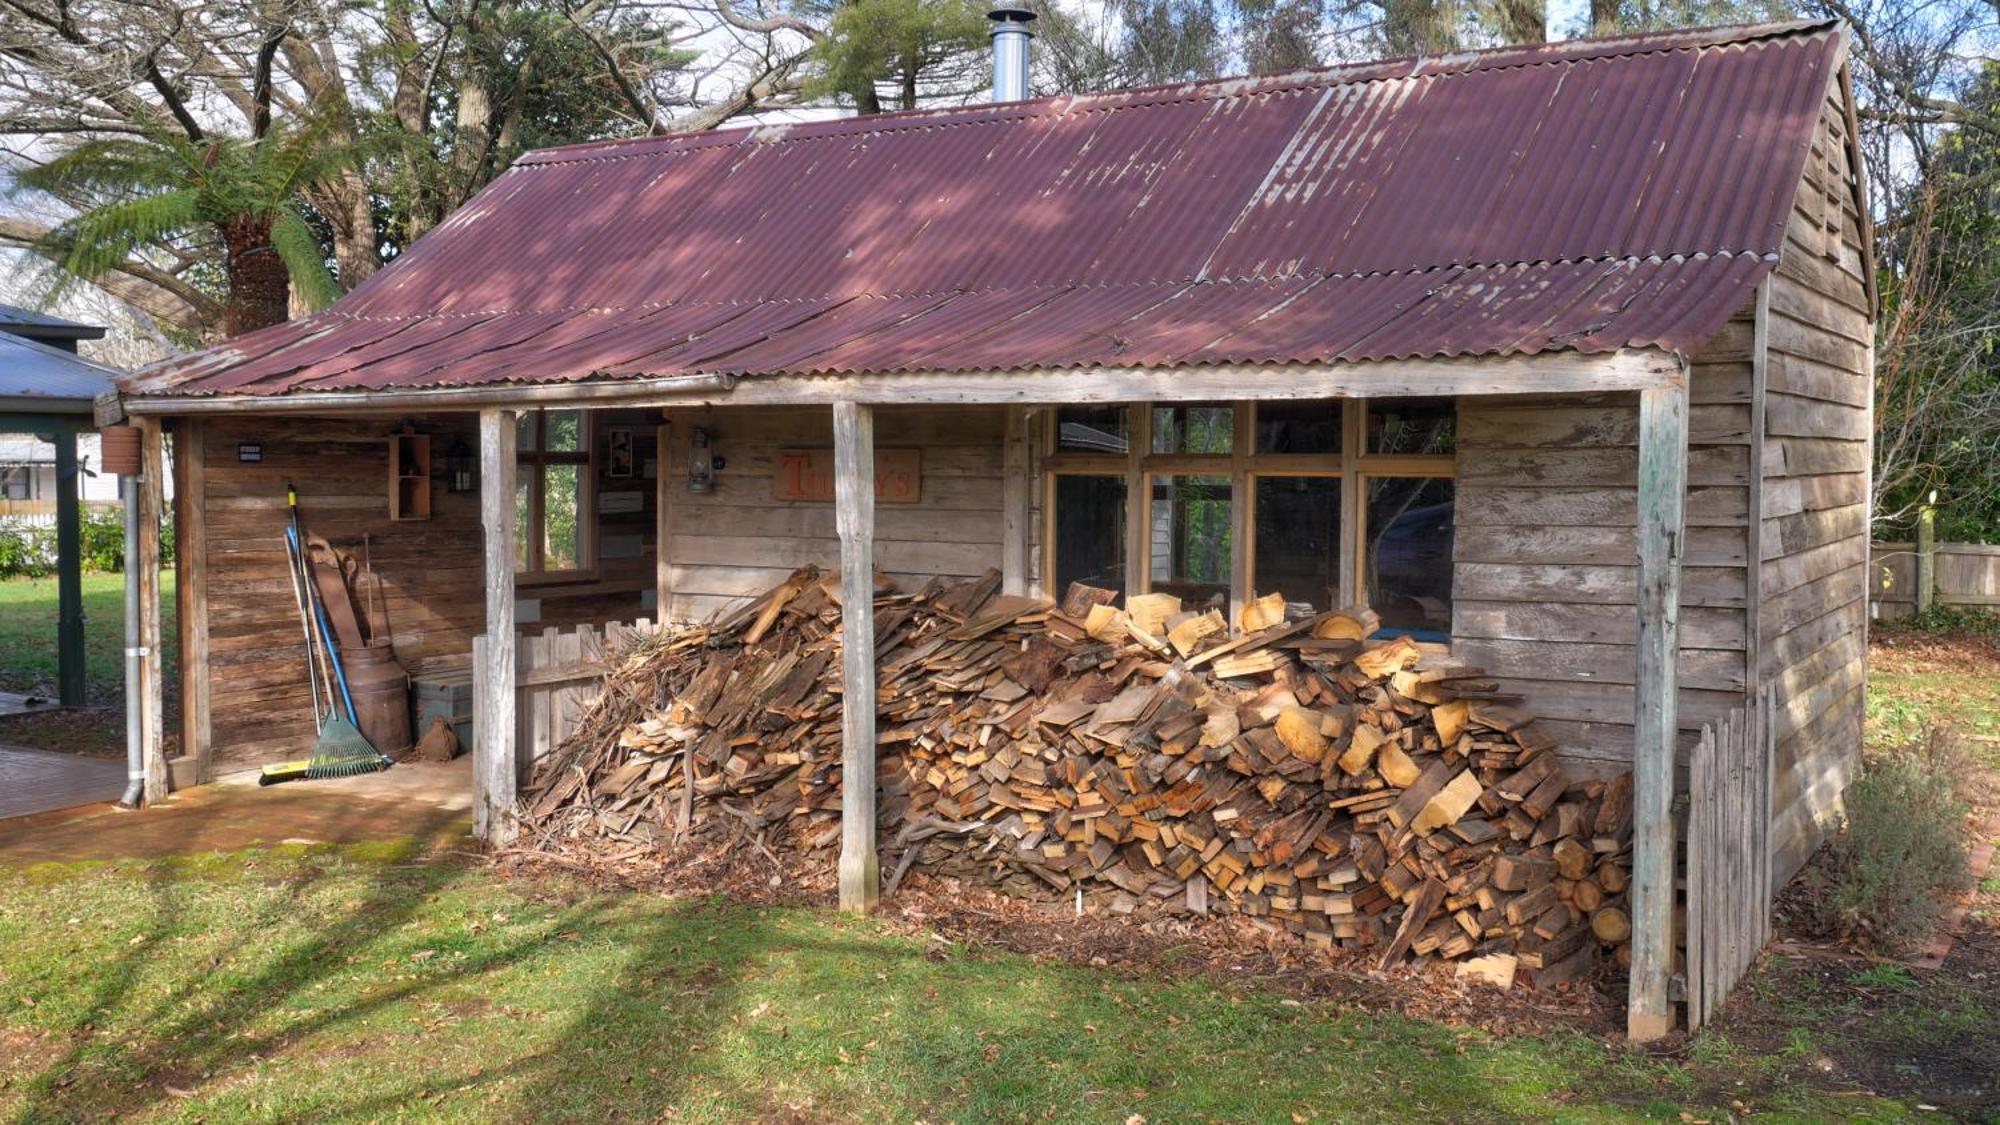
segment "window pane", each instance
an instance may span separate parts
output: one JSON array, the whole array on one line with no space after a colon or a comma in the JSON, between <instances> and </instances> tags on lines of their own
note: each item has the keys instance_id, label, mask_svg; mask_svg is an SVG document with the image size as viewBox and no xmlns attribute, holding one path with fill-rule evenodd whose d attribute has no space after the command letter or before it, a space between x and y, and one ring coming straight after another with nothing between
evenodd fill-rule
<instances>
[{"instance_id":1,"label":"window pane","mask_svg":"<svg viewBox=\"0 0 2000 1125\"><path fill-rule=\"evenodd\" d=\"M1362 553L1368 603L1381 618L1384 631L1409 631L1426 640L1448 640L1451 621L1452 560L1454 483L1448 479L1374 478L1367 481L1367 540Z\"/></svg>"},{"instance_id":2,"label":"window pane","mask_svg":"<svg viewBox=\"0 0 2000 1125\"><path fill-rule=\"evenodd\" d=\"M1456 402L1452 397L1373 398L1367 402L1367 437L1366 452L1383 454L1436 455L1451 454L1455 449Z\"/></svg>"},{"instance_id":3,"label":"window pane","mask_svg":"<svg viewBox=\"0 0 2000 1125\"><path fill-rule=\"evenodd\" d=\"M545 434L547 452L580 452L583 448L582 442L583 414L578 410L551 410L544 413L546 417Z\"/></svg>"},{"instance_id":4,"label":"window pane","mask_svg":"<svg viewBox=\"0 0 2000 1125\"><path fill-rule=\"evenodd\" d=\"M516 494L516 514L517 518L516 539L516 571L530 570L533 566L532 545L538 533L533 519L532 496L533 481L524 473L517 479Z\"/></svg>"},{"instance_id":5,"label":"window pane","mask_svg":"<svg viewBox=\"0 0 2000 1125\"><path fill-rule=\"evenodd\" d=\"M539 423L541 415L541 411L525 411L517 416L516 431L517 453L535 452L538 448Z\"/></svg>"},{"instance_id":6,"label":"window pane","mask_svg":"<svg viewBox=\"0 0 2000 1125\"><path fill-rule=\"evenodd\" d=\"M548 571L573 570L581 566L581 529L580 522L582 475L580 466L573 464L552 464L543 467L544 497L543 570ZM550 431L554 432L552 417Z\"/></svg>"},{"instance_id":7,"label":"window pane","mask_svg":"<svg viewBox=\"0 0 2000 1125\"><path fill-rule=\"evenodd\" d=\"M1129 450L1129 410L1121 406L1105 407L1067 407L1056 410L1058 452L1117 455L1125 455Z\"/></svg>"},{"instance_id":8,"label":"window pane","mask_svg":"<svg viewBox=\"0 0 2000 1125\"><path fill-rule=\"evenodd\" d=\"M1126 481L1123 477L1058 475L1055 479L1055 581L1052 592L1060 598L1073 582L1125 592Z\"/></svg>"},{"instance_id":9,"label":"window pane","mask_svg":"<svg viewBox=\"0 0 2000 1125\"><path fill-rule=\"evenodd\" d=\"M1179 405L1153 408L1151 452L1163 454L1226 454L1232 451L1233 413L1229 405Z\"/></svg>"},{"instance_id":10,"label":"window pane","mask_svg":"<svg viewBox=\"0 0 2000 1125\"><path fill-rule=\"evenodd\" d=\"M1256 452L1274 454L1310 454L1339 453L1341 448L1342 404L1338 401L1309 401L1305 402L1263 402L1256 405Z\"/></svg>"},{"instance_id":11,"label":"window pane","mask_svg":"<svg viewBox=\"0 0 2000 1125\"><path fill-rule=\"evenodd\" d=\"M1339 586L1341 480L1334 477L1259 477L1255 481L1254 593L1260 596L1275 592L1283 594L1289 606L1304 612L1334 608L1344 603Z\"/></svg>"},{"instance_id":12,"label":"window pane","mask_svg":"<svg viewBox=\"0 0 2000 1125\"><path fill-rule=\"evenodd\" d=\"M1227 607L1231 570L1233 498L1229 476L1159 475L1151 477L1150 589L1179 596L1186 608Z\"/></svg>"}]
</instances>

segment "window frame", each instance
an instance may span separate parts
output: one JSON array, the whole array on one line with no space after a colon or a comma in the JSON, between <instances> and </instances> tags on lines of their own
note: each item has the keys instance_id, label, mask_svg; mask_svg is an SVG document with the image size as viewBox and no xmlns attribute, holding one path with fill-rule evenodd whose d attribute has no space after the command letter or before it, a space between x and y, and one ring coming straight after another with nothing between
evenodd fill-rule
<instances>
[{"instance_id":1,"label":"window frame","mask_svg":"<svg viewBox=\"0 0 2000 1125\"><path fill-rule=\"evenodd\" d=\"M1377 454L1365 452L1368 399L1323 400L1342 411L1340 451L1333 453L1259 454L1254 449L1261 400L1232 400L1232 442L1227 454L1152 453L1152 412L1157 403L1127 404L1128 449L1124 456L1060 452L1055 407L1039 443L1042 483L1041 573L1051 585L1056 574L1055 479L1062 475L1126 476L1126 596L1151 591L1153 478L1160 475L1227 476L1231 482L1232 512L1230 615L1233 621L1245 603L1255 597L1256 480L1265 477L1314 477L1338 479L1341 483L1338 587L1350 605L1366 605L1366 575L1361 556L1366 540L1366 487L1373 478L1457 479L1457 454ZM1064 591L1048 590L1059 599Z\"/></svg>"},{"instance_id":2,"label":"window frame","mask_svg":"<svg viewBox=\"0 0 2000 1125\"><path fill-rule=\"evenodd\" d=\"M593 581L599 576L596 556L595 497L598 464L594 410L558 406L556 409L575 409L579 416L579 449L574 451L547 451L548 407L521 412L520 418L534 418L535 438L533 450L516 445L516 483L529 486L528 522L516 530L520 542L529 550L529 565L523 567L517 557L516 583L525 586ZM580 466L578 506L578 566L553 570L546 567L546 466L567 464Z\"/></svg>"}]
</instances>

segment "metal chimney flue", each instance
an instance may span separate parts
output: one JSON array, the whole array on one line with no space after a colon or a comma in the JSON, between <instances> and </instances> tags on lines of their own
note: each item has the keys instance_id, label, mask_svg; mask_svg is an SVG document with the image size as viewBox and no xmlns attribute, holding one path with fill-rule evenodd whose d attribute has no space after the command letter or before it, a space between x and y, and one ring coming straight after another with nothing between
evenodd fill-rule
<instances>
[{"instance_id":1,"label":"metal chimney flue","mask_svg":"<svg viewBox=\"0 0 2000 1125\"><path fill-rule=\"evenodd\" d=\"M986 17L995 23L991 30L993 66L993 102L1019 101L1029 97L1030 42L1034 36L1029 26L1036 18L1035 13L1023 7L1002 4L990 10Z\"/></svg>"}]
</instances>

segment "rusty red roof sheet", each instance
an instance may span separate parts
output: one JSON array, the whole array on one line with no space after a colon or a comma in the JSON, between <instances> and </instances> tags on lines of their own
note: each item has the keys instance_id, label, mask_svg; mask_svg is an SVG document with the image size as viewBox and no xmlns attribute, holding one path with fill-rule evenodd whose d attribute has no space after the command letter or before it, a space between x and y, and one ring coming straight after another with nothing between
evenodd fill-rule
<instances>
[{"instance_id":1,"label":"rusty red roof sheet","mask_svg":"<svg viewBox=\"0 0 2000 1125\"><path fill-rule=\"evenodd\" d=\"M1836 23L1796 23L1571 42L1096 95L572 146L528 154L391 265L324 312L153 367L133 385L142 394L203 394L439 387L703 373L762 376L901 371L1303 363L1653 347L1689 351L1719 329L1776 261L1820 107L1842 57L1844 34Z\"/></svg>"}]
</instances>

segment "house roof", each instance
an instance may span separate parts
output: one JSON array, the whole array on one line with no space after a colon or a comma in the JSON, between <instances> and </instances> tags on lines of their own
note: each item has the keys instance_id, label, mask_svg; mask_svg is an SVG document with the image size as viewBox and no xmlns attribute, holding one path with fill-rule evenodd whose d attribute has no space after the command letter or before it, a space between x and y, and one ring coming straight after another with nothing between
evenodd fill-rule
<instances>
[{"instance_id":1,"label":"house roof","mask_svg":"<svg viewBox=\"0 0 2000 1125\"><path fill-rule=\"evenodd\" d=\"M1688 352L1719 329L1776 261L1821 104L1845 50L1841 27L1822 22L1763 25L1534 46L1113 93L573 146L530 153L388 267L324 312L151 368L133 387L144 394L197 395L456 387L692 374L752 377L926 371L1273 365L1653 347Z\"/></svg>"},{"instance_id":2,"label":"house roof","mask_svg":"<svg viewBox=\"0 0 2000 1125\"><path fill-rule=\"evenodd\" d=\"M83 359L67 351L40 342L0 331L0 412L91 414L95 397L112 390L118 372Z\"/></svg>"},{"instance_id":3,"label":"house roof","mask_svg":"<svg viewBox=\"0 0 2000 1125\"><path fill-rule=\"evenodd\" d=\"M104 327L84 324L14 305L0 303L0 332L38 339L100 339L108 333Z\"/></svg>"}]
</instances>

